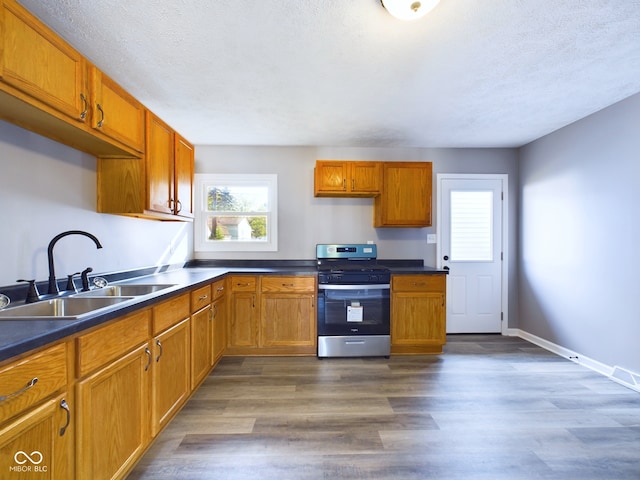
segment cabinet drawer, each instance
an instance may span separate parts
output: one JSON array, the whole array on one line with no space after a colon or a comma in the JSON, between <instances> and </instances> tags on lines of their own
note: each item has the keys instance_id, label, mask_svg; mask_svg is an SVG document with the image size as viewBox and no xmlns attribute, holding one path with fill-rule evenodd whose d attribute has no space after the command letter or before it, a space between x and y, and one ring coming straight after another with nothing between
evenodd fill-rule
<instances>
[{"instance_id":1,"label":"cabinet drawer","mask_svg":"<svg viewBox=\"0 0 640 480\"><path fill-rule=\"evenodd\" d=\"M315 277L307 276L262 276L261 291L264 292L305 292L315 292Z\"/></svg>"},{"instance_id":2,"label":"cabinet drawer","mask_svg":"<svg viewBox=\"0 0 640 480\"><path fill-rule=\"evenodd\" d=\"M191 292L191 312L194 313L198 311L211 303L212 298L211 289L211 285L207 285L207 286L199 288Z\"/></svg>"},{"instance_id":3,"label":"cabinet drawer","mask_svg":"<svg viewBox=\"0 0 640 480\"><path fill-rule=\"evenodd\" d=\"M445 292L446 284L445 275L440 274L436 275L392 275L392 292L402 291L406 291L410 292L415 291Z\"/></svg>"},{"instance_id":4,"label":"cabinet drawer","mask_svg":"<svg viewBox=\"0 0 640 480\"><path fill-rule=\"evenodd\" d=\"M82 377L99 367L120 357L137 346L147 342L149 335L149 328L150 310L145 310L131 314L107 326L77 338L78 360L78 376Z\"/></svg>"},{"instance_id":5,"label":"cabinet drawer","mask_svg":"<svg viewBox=\"0 0 640 480\"><path fill-rule=\"evenodd\" d=\"M156 335L161 332L190 316L190 302L189 293L184 294L162 303L157 306L153 307L153 335Z\"/></svg>"},{"instance_id":6,"label":"cabinet drawer","mask_svg":"<svg viewBox=\"0 0 640 480\"><path fill-rule=\"evenodd\" d=\"M232 291L235 292L249 291L253 292L256 291L257 281L257 276L231 276L230 279L230 286Z\"/></svg>"},{"instance_id":7,"label":"cabinet drawer","mask_svg":"<svg viewBox=\"0 0 640 480\"><path fill-rule=\"evenodd\" d=\"M213 299L214 301L220 298L224 295L226 288L225 283L225 279L214 282L212 286L212 291Z\"/></svg>"},{"instance_id":8,"label":"cabinet drawer","mask_svg":"<svg viewBox=\"0 0 640 480\"><path fill-rule=\"evenodd\" d=\"M62 388L66 387L67 381L67 347L64 342L17 361L11 363L0 369L0 378L2 378L0 390L0 424L12 417L24 411Z\"/></svg>"}]
</instances>

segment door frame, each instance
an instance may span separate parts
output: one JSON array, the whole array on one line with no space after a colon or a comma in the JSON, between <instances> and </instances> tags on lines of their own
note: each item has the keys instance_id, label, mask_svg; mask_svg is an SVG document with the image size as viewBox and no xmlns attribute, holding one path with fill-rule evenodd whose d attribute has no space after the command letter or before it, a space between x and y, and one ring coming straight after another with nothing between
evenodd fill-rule
<instances>
[{"instance_id":1,"label":"door frame","mask_svg":"<svg viewBox=\"0 0 640 480\"><path fill-rule=\"evenodd\" d=\"M508 275L509 253L508 234L509 230L508 225L508 207L509 203L508 188L508 174L468 174L438 173L436 177L437 218L436 225L436 264L438 269L442 269L442 252L441 241L442 233L440 220L442 217L442 180L460 180L464 179L475 180L500 180L502 183L502 219L501 226L502 232L501 236L502 248L501 275L501 335L507 335L509 329L508 306L508 290L509 280Z\"/></svg>"}]
</instances>

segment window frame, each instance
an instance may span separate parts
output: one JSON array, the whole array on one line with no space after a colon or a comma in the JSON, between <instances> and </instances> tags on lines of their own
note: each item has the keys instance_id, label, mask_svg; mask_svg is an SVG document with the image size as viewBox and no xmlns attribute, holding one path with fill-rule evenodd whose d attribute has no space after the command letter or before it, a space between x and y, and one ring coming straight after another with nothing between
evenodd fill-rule
<instances>
[{"instance_id":1,"label":"window frame","mask_svg":"<svg viewBox=\"0 0 640 480\"><path fill-rule=\"evenodd\" d=\"M277 203L278 195L276 174L194 174L195 205L194 228L194 253L227 252L272 252L278 250L278 228L277 217L278 207ZM207 219L211 212L207 210L207 186L216 185L253 186L268 187L268 209L264 213L267 218L267 241L211 241L207 239Z\"/></svg>"}]
</instances>

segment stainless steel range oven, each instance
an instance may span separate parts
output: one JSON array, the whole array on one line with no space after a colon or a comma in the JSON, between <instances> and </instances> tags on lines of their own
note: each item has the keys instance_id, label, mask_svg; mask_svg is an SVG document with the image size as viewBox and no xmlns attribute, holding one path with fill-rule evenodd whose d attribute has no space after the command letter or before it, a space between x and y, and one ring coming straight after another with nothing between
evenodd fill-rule
<instances>
[{"instance_id":1,"label":"stainless steel range oven","mask_svg":"<svg viewBox=\"0 0 640 480\"><path fill-rule=\"evenodd\" d=\"M318 266L318 357L335 357L390 356L390 273L387 268L377 263L377 246L373 244L320 244L315 247Z\"/></svg>"}]
</instances>

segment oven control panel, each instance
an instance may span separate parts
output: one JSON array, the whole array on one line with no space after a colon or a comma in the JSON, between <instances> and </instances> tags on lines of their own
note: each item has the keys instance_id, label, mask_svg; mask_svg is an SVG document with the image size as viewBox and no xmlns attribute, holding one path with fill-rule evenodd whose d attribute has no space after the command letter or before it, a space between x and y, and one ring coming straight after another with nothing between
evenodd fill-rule
<instances>
[{"instance_id":1,"label":"oven control panel","mask_svg":"<svg viewBox=\"0 0 640 480\"><path fill-rule=\"evenodd\" d=\"M347 272L319 272L318 277L318 284L324 284L390 284L390 272L373 272L349 271Z\"/></svg>"}]
</instances>

